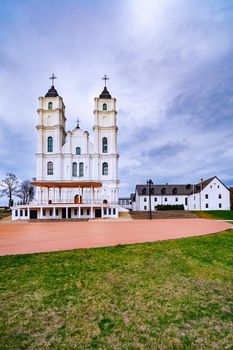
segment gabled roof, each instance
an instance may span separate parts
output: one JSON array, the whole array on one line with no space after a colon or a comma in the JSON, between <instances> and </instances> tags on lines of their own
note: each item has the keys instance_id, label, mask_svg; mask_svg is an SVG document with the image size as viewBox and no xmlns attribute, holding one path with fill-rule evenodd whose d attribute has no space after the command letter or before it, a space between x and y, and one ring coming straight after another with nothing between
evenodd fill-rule
<instances>
[{"instance_id":1,"label":"gabled roof","mask_svg":"<svg viewBox=\"0 0 233 350\"><path fill-rule=\"evenodd\" d=\"M164 193L162 194L167 195L189 195L193 193L193 190L192 185L185 185L169 184L164 185L163 184L159 185L151 185L152 193L152 195L154 191L154 195L161 195L163 189ZM148 195L149 193L149 185L136 185L136 191L137 191L139 195Z\"/></svg>"},{"instance_id":2,"label":"gabled roof","mask_svg":"<svg viewBox=\"0 0 233 350\"><path fill-rule=\"evenodd\" d=\"M202 191L205 187L209 185L215 178L219 180L223 186L227 188L229 190L218 178L219 177L215 176L210 178L198 183L199 184L170 184L152 185L151 188L154 195L162 195L160 194L167 195L190 195L194 193L198 193ZM136 185L136 193L137 191L139 195L148 195L149 193L149 185ZM163 194L162 192L163 189Z\"/></svg>"}]
</instances>

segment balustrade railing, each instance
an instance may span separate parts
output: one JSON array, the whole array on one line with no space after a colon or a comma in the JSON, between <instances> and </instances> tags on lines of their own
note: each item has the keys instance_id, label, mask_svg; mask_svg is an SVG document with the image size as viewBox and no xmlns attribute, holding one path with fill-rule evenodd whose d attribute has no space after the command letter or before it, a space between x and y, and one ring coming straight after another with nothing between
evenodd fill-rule
<instances>
[{"instance_id":1,"label":"balustrade railing","mask_svg":"<svg viewBox=\"0 0 233 350\"><path fill-rule=\"evenodd\" d=\"M105 204L107 205L118 204L113 202L112 201L104 204L102 200L93 200L83 199L81 203L75 203L74 201L65 199L60 199L62 200L54 200L56 201L50 200L32 200L34 201L30 202L30 205L52 205L50 206L59 205L67 204L74 205L100 205Z\"/></svg>"}]
</instances>

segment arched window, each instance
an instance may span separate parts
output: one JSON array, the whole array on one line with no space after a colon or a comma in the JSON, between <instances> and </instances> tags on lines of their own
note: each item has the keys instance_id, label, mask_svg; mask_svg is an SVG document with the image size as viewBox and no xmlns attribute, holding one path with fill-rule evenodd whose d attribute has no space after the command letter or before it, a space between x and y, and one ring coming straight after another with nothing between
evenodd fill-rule
<instances>
[{"instance_id":1,"label":"arched window","mask_svg":"<svg viewBox=\"0 0 233 350\"><path fill-rule=\"evenodd\" d=\"M102 165L102 175L108 175L108 163L106 162L105 161Z\"/></svg>"},{"instance_id":2,"label":"arched window","mask_svg":"<svg viewBox=\"0 0 233 350\"><path fill-rule=\"evenodd\" d=\"M108 151L108 142L106 137L103 137L102 142L102 151L103 153L107 153Z\"/></svg>"},{"instance_id":3,"label":"arched window","mask_svg":"<svg viewBox=\"0 0 233 350\"><path fill-rule=\"evenodd\" d=\"M84 164L85 163L81 162L79 164L79 177L83 177L84 175Z\"/></svg>"},{"instance_id":4,"label":"arched window","mask_svg":"<svg viewBox=\"0 0 233 350\"><path fill-rule=\"evenodd\" d=\"M166 189L164 188L162 188L161 193L163 195L167 194L166 193Z\"/></svg>"},{"instance_id":5,"label":"arched window","mask_svg":"<svg viewBox=\"0 0 233 350\"><path fill-rule=\"evenodd\" d=\"M142 193L144 195L146 195L147 190L145 189L147 188L143 188Z\"/></svg>"},{"instance_id":6,"label":"arched window","mask_svg":"<svg viewBox=\"0 0 233 350\"><path fill-rule=\"evenodd\" d=\"M76 147L76 155L81 155L81 148L80 147Z\"/></svg>"},{"instance_id":7,"label":"arched window","mask_svg":"<svg viewBox=\"0 0 233 350\"><path fill-rule=\"evenodd\" d=\"M172 193L174 195L178 194L177 193L177 188L173 188Z\"/></svg>"},{"instance_id":8,"label":"arched window","mask_svg":"<svg viewBox=\"0 0 233 350\"><path fill-rule=\"evenodd\" d=\"M107 104L105 103L103 103L103 110L107 110Z\"/></svg>"},{"instance_id":9,"label":"arched window","mask_svg":"<svg viewBox=\"0 0 233 350\"><path fill-rule=\"evenodd\" d=\"M150 194L153 195L154 195L154 188L151 188L150 190Z\"/></svg>"},{"instance_id":10,"label":"arched window","mask_svg":"<svg viewBox=\"0 0 233 350\"><path fill-rule=\"evenodd\" d=\"M50 102L48 104L48 109L53 109L53 104L54 103Z\"/></svg>"},{"instance_id":11,"label":"arched window","mask_svg":"<svg viewBox=\"0 0 233 350\"><path fill-rule=\"evenodd\" d=\"M72 175L73 177L77 177L77 163L75 162L73 162L72 167Z\"/></svg>"},{"instance_id":12,"label":"arched window","mask_svg":"<svg viewBox=\"0 0 233 350\"><path fill-rule=\"evenodd\" d=\"M47 142L47 148L48 152L53 152L53 138L50 136L49 135Z\"/></svg>"},{"instance_id":13,"label":"arched window","mask_svg":"<svg viewBox=\"0 0 233 350\"><path fill-rule=\"evenodd\" d=\"M53 175L53 161L52 163L51 161L47 163L47 174L49 175Z\"/></svg>"}]
</instances>

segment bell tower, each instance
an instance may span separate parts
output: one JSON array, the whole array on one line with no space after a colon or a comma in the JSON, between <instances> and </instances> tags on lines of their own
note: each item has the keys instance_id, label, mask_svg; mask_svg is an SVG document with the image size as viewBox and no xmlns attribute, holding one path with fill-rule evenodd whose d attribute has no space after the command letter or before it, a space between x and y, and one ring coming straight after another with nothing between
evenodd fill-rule
<instances>
[{"instance_id":1,"label":"bell tower","mask_svg":"<svg viewBox=\"0 0 233 350\"><path fill-rule=\"evenodd\" d=\"M38 120L38 125L36 126L38 137L37 154L36 152L37 164L37 180L55 180L61 178L61 158L59 155L62 151L62 146L64 145L66 137L65 125L66 121L65 112L65 106L62 97L59 96L54 84L55 77L53 73L50 78L52 82L51 88L47 92L44 97L39 97Z\"/></svg>"},{"instance_id":2,"label":"bell tower","mask_svg":"<svg viewBox=\"0 0 233 350\"><path fill-rule=\"evenodd\" d=\"M117 122L116 99L111 96L106 86L106 82L109 78L105 75L103 79L105 82L104 88L101 94L95 98L94 123L93 129L94 133L94 152L93 156L94 160L94 164L93 169L95 178L103 183L103 191L108 192L108 198L106 198L109 202L116 203L118 202L118 186L119 182L118 175L118 162L119 156L117 146L117 141L118 131Z\"/></svg>"}]
</instances>

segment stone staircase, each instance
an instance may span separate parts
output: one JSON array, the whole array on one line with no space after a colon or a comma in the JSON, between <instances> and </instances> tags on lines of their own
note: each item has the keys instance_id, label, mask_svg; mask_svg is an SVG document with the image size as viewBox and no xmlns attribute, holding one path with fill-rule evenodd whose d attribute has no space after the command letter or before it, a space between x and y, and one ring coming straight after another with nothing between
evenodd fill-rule
<instances>
[{"instance_id":1,"label":"stone staircase","mask_svg":"<svg viewBox=\"0 0 233 350\"><path fill-rule=\"evenodd\" d=\"M189 211L181 210L166 210L164 211L152 211L152 219L166 219L193 218L197 218L197 215ZM138 219L148 219L150 218L150 214L149 211L133 211L129 212L132 218L133 219L137 220Z\"/></svg>"}]
</instances>

